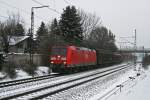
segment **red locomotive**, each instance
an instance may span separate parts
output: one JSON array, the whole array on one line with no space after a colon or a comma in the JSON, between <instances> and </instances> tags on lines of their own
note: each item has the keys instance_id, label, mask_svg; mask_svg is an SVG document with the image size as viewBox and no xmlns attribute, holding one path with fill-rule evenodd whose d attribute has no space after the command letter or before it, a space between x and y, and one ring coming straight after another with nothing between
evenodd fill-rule
<instances>
[{"instance_id":1,"label":"red locomotive","mask_svg":"<svg viewBox=\"0 0 150 100\"><path fill-rule=\"evenodd\" d=\"M52 46L50 60L52 67L53 72L60 72L60 73L64 71L70 71L68 72L74 71L80 68L81 69L81 67L85 67L92 65L96 65L97 61L96 55L96 51L91 49L81 47L71 46L54 46L53 48ZM83 69L85 68L82 68Z\"/></svg>"},{"instance_id":2,"label":"red locomotive","mask_svg":"<svg viewBox=\"0 0 150 100\"><path fill-rule=\"evenodd\" d=\"M125 56L122 54L108 51L104 50L95 50L82 47L72 46L53 46L51 49L51 54L50 59L51 67L53 72L64 73L71 73L79 70L79 71L87 69L92 69L96 67L101 67L110 65L115 64L122 62L122 61L127 59L131 60L132 56L128 54ZM97 65L99 66L96 66Z\"/></svg>"}]
</instances>

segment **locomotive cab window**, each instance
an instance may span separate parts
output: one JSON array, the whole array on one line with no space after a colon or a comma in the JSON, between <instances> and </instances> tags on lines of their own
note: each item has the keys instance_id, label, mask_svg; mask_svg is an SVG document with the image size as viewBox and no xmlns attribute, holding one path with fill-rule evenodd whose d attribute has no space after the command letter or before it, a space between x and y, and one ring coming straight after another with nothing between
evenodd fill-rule
<instances>
[{"instance_id":1,"label":"locomotive cab window","mask_svg":"<svg viewBox=\"0 0 150 100\"><path fill-rule=\"evenodd\" d=\"M61 55L65 56L67 51L67 50L68 49L64 48L59 47L61 48L58 47L56 48L52 48L51 53L51 55Z\"/></svg>"}]
</instances>

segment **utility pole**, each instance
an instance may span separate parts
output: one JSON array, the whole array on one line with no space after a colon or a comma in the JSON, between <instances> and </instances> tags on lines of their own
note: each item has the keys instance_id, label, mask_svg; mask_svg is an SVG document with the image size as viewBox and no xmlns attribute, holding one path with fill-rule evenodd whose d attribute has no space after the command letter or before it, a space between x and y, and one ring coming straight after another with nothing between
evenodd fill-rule
<instances>
[{"instance_id":1,"label":"utility pole","mask_svg":"<svg viewBox=\"0 0 150 100\"><path fill-rule=\"evenodd\" d=\"M134 51L135 49L134 56L135 56L134 59L134 64L136 67L136 55L137 45L136 40L137 42L136 30L135 28L135 35L134 39L135 37L134 44Z\"/></svg>"},{"instance_id":2,"label":"utility pole","mask_svg":"<svg viewBox=\"0 0 150 100\"><path fill-rule=\"evenodd\" d=\"M30 46L30 66L33 62L33 48L32 46L33 44L32 45L33 41L34 27L34 15L33 6L31 9L31 27L30 40L30 44L29 42Z\"/></svg>"},{"instance_id":3,"label":"utility pole","mask_svg":"<svg viewBox=\"0 0 150 100\"><path fill-rule=\"evenodd\" d=\"M133 52L134 56L133 61L135 66L136 64L136 58L137 44L137 33L135 28L134 32L134 36L130 37L119 37L122 38L127 42L122 42L123 43L129 43L133 45ZM133 42L131 42L123 38L133 38L134 39ZM121 43L121 42L120 42L120 43Z\"/></svg>"},{"instance_id":4,"label":"utility pole","mask_svg":"<svg viewBox=\"0 0 150 100\"><path fill-rule=\"evenodd\" d=\"M33 12L34 8L33 6L31 9L31 36L33 39L34 29L34 10Z\"/></svg>"},{"instance_id":5,"label":"utility pole","mask_svg":"<svg viewBox=\"0 0 150 100\"><path fill-rule=\"evenodd\" d=\"M135 42L134 40L135 51L137 49L136 46L137 42L136 44L137 39L136 32L136 28L135 31Z\"/></svg>"},{"instance_id":6,"label":"utility pole","mask_svg":"<svg viewBox=\"0 0 150 100\"><path fill-rule=\"evenodd\" d=\"M29 51L30 55L30 66L33 62L33 49L32 44L33 46L33 42L34 28L34 9L42 8L46 7L50 7L48 6L41 6L39 7L32 7L31 10L31 26L30 39L30 44L29 42L30 46L30 53Z\"/></svg>"}]
</instances>

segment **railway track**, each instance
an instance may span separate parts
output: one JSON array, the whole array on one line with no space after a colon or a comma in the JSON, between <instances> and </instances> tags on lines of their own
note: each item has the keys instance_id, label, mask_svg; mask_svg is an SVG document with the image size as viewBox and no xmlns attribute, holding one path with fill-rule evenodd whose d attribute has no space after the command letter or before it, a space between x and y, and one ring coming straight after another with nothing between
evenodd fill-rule
<instances>
[{"instance_id":1,"label":"railway track","mask_svg":"<svg viewBox=\"0 0 150 100\"><path fill-rule=\"evenodd\" d=\"M31 87L36 85L41 84L45 82L46 83L50 81L51 80L55 80L55 78L58 78L58 80L60 75L59 74L55 74L53 75L49 75L37 77L25 79L18 80L6 82L2 82L5 84L1 84L0 93L0 98L2 94L6 94L7 92L10 93L8 92L13 91L26 88L27 87Z\"/></svg>"},{"instance_id":2,"label":"railway track","mask_svg":"<svg viewBox=\"0 0 150 100\"><path fill-rule=\"evenodd\" d=\"M0 84L0 88L11 86L16 85L27 83L35 81L38 81L46 79L53 78L58 76L58 74L53 74L55 75L48 75L36 77L23 79L19 80L9 81L5 82L1 82Z\"/></svg>"},{"instance_id":3,"label":"railway track","mask_svg":"<svg viewBox=\"0 0 150 100\"><path fill-rule=\"evenodd\" d=\"M125 65L119 66L118 67L114 69L114 68L109 69L101 71L96 71L92 73L92 72L88 74L84 74L84 73L81 75L72 75L72 77L70 77L59 80L52 81L46 84L41 85L38 87L34 87L30 89L26 90L22 90L17 92L15 92L9 95L5 95L5 94L1 96L0 97L1 100L14 99L14 100L19 99L29 99L34 100L41 99L48 96L53 95L55 94L63 91L80 85L91 81L108 75L115 73L121 70L123 70L131 66L133 64L129 64Z\"/></svg>"}]
</instances>

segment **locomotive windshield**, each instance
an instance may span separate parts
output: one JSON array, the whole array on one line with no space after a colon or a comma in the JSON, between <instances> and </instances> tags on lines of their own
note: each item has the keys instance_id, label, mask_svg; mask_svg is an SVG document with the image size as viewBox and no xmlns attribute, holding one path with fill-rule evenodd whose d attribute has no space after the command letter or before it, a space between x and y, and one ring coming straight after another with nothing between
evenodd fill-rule
<instances>
[{"instance_id":1,"label":"locomotive windshield","mask_svg":"<svg viewBox=\"0 0 150 100\"><path fill-rule=\"evenodd\" d=\"M67 49L66 48L56 47L54 48L52 48L51 53L51 55L61 55L65 56L67 51Z\"/></svg>"}]
</instances>

